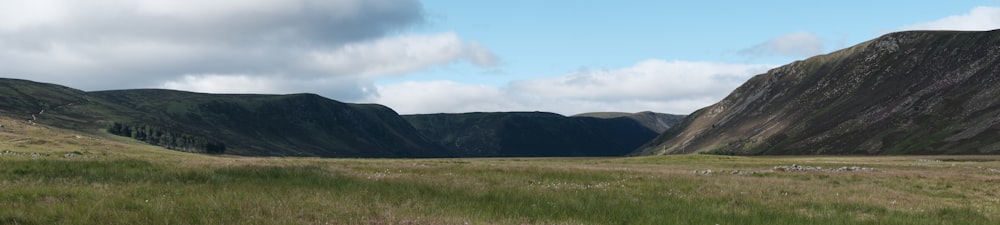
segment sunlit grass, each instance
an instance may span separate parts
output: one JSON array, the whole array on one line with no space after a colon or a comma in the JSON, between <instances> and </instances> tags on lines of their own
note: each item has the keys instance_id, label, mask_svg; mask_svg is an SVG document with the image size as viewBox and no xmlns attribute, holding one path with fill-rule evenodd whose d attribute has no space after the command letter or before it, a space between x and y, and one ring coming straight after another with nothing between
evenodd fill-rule
<instances>
[{"instance_id":1,"label":"sunlit grass","mask_svg":"<svg viewBox=\"0 0 1000 225\"><path fill-rule=\"evenodd\" d=\"M41 152L46 156L0 155L0 224L681 224L997 224L1000 205L1000 157L980 156L849 157L744 157L693 155L626 158L372 159L264 158L195 155L97 138L79 137L65 132L40 128L23 128L27 130L0 132L0 151ZM869 172L772 172L771 167L793 164L825 167L860 166L875 169ZM82 157L64 157L65 152L82 152Z\"/></svg>"}]
</instances>

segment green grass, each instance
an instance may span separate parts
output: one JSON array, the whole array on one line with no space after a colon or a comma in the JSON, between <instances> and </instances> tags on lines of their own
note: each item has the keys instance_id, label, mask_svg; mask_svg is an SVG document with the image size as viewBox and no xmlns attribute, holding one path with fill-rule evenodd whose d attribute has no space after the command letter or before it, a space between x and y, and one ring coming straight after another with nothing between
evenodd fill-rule
<instances>
[{"instance_id":1,"label":"green grass","mask_svg":"<svg viewBox=\"0 0 1000 225\"><path fill-rule=\"evenodd\" d=\"M387 160L207 158L198 163L162 163L152 159L62 159L55 157L4 157L0 158L0 223L9 224L325 224L580 224L990 224L996 223L997 198L996 175L947 167L945 173L919 168L903 167L864 173L790 172L764 172L763 168L792 161L839 161L845 159L789 158L736 158L708 156L653 157L629 159L463 159ZM723 173L696 175L686 168L714 168L718 171L733 168L762 171L753 175L735 175ZM902 165L900 161L880 162L888 168ZM971 175L950 177L946 174L960 171ZM864 163L872 158L857 158Z\"/></svg>"},{"instance_id":2,"label":"green grass","mask_svg":"<svg viewBox=\"0 0 1000 225\"><path fill-rule=\"evenodd\" d=\"M49 156L0 155L0 224L680 224L997 224L1000 207L1000 174L987 168L1000 169L1000 157L978 156L896 157L744 157L701 155L614 158L387 159L258 158L199 155L175 152L141 145L81 137L45 129L25 127L23 133L0 133L0 150L45 153ZM835 168L850 165L877 169L873 172L770 172L774 166L793 164ZM76 151L84 157L66 158L61 154ZM942 161L917 160L931 157ZM754 172L736 174L731 171Z\"/></svg>"}]
</instances>

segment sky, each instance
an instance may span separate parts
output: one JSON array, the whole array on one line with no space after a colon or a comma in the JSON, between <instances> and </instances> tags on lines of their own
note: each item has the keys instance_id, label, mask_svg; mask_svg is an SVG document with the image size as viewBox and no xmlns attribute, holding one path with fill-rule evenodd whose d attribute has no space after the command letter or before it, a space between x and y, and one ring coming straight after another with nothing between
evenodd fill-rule
<instances>
[{"instance_id":1,"label":"sky","mask_svg":"<svg viewBox=\"0 0 1000 225\"><path fill-rule=\"evenodd\" d=\"M146 88L159 88L212 93L252 93L271 94L316 93L337 101L384 104L403 114L514 111L544 111L570 115L587 112L628 112L651 111L684 115L719 101L749 78L775 67L844 48L892 32L907 30L1000 30L1000 0L934 1L720 1L653 1L649 0L587 1L337 0L0 0L0 76L58 84L89 91Z\"/></svg>"}]
</instances>

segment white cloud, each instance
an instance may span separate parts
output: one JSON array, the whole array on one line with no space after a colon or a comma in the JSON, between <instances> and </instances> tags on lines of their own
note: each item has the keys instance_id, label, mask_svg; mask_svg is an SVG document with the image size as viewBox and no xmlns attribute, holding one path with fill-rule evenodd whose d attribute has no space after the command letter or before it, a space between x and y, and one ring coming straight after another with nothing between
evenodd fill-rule
<instances>
[{"instance_id":1,"label":"white cloud","mask_svg":"<svg viewBox=\"0 0 1000 225\"><path fill-rule=\"evenodd\" d=\"M677 61L646 60L629 67L613 70L581 71L556 77L514 81L500 87L459 83L451 81L408 82L377 86L379 94L368 100L389 106L404 114L447 112L494 111L547 111L569 115L586 112L609 111L622 111L627 112L650 111L673 113L689 113L697 109L711 104L721 99L752 76L764 72L773 66L765 65Z\"/></svg>"},{"instance_id":2,"label":"white cloud","mask_svg":"<svg viewBox=\"0 0 1000 225\"><path fill-rule=\"evenodd\" d=\"M169 1L155 0L132 0L138 12L143 13L204 19L209 17L229 15L243 13L269 13L291 11L295 11L300 2L291 4L277 0L254 0L250 1L240 0L215 0L211 1L195 0L173 0ZM357 1L333 1L348 4L357 4ZM196 5L199 7L191 7Z\"/></svg>"},{"instance_id":3,"label":"white cloud","mask_svg":"<svg viewBox=\"0 0 1000 225\"><path fill-rule=\"evenodd\" d=\"M916 24L904 27L903 30L956 30L979 31L991 30L996 29L1000 29L1000 7L988 7L982 6L974 8L967 14L957 15L947 17L934 21Z\"/></svg>"},{"instance_id":4,"label":"white cloud","mask_svg":"<svg viewBox=\"0 0 1000 225\"><path fill-rule=\"evenodd\" d=\"M304 78L303 79L281 74L189 74L174 80L166 81L155 88L179 90L208 93L243 93L266 94L311 93L316 93L309 90L325 90L324 95L338 96L348 99L364 99L377 94L374 86L370 80L359 80L353 77Z\"/></svg>"},{"instance_id":5,"label":"white cloud","mask_svg":"<svg viewBox=\"0 0 1000 225\"><path fill-rule=\"evenodd\" d=\"M556 77L511 82L511 88L518 91L528 92L547 97L601 101L606 100L632 99L649 100L668 100L674 98L688 98L709 95L720 96L719 92L731 91L735 87L744 82L750 76L768 69L770 67L758 65L679 61L646 60L626 68L611 70L583 71Z\"/></svg>"},{"instance_id":6,"label":"white cloud","mask_svg":"<svg viewBox=\"0 0 1000 225\"><path fill-rule=\"evenodd\" d=\"M452 32L416 35L399 33L424 22L424 8L417 0L226 0L208 1L186 0L5 0L0 2L0 76L63 84L87 90L162 87L208 92L264 92L281 91L317 93L331 98L352 101L370 93L374 79L382 76L406 74L436 66L465 62L484 67L494 66L498 59L490 50L471 40L464 40Z\"/></svg>"},{"instance_id":7,"label":"white cloud","mask_svg":"<svg viewBox=\"0 0 1000 225\"><path fill-rule=\"evenodd\" d=\"M63 15L66 9L60 4L58 0L31 0L27 1L0 1L0 30L10 30L59 22L64 19Z\"/></svg>"},{"instance_id":8,"label":"white cloud","mask_svg":"<svg viewBox=\"0 0 1000 225\"><path fill-rule=\"evenodd\" d=\"M822 54L824 49L823 40L814 34L807 32L794 32L776 37L750 48L742 50L738 53L745 55L754 56L774 56L797 57L807 57Z\"/></svg>"},{"instance_id":9,"label":"white cloud","mask_svg":"<svg viewBox=\"0 0 1000 225\"><path fill-rule=\"evenodd\" d=\"M203 74L199 75L186 75L178 80L168 81L161 85L160 88L198 92L211 93L258 93L262 94L271 93L281 93L286 92L277 86L279 81L266 76L238 75L210 74Z\"/></svg>"},{"instance_id":10,"label":"white cloud","mask_svg":"<svg viewBox=\"0 0 1000 225\"><path fill-rule=\"evenodd\" d=\"M405 35L382 39L369 42L349 44L332 52L312 52L309 56L311 66L333 74L340 74L374 76L397 75L425 69L430 66L445 64L461 59L477 65L486 67L495 65L497 59L490 50L480 46L474 42L464 42L453 32L430 35Z\"/></svg>"}]
</instances>

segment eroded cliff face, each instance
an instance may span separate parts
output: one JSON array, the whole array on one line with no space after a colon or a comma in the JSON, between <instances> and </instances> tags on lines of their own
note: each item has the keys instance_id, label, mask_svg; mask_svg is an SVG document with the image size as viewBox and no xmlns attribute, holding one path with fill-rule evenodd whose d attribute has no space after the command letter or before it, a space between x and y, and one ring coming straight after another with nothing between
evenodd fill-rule
<instances>
[{"instance_id":1,"label":"eroded cliff face","mask_svg":"<svg viewBox=\"0 0 1000 225\"><path fill-rule=\"evenodd\" d=\"M637 155L694 153L699 152L752 155L765 154L979 154L1000 152L1000 30L981 32L919 31L892 33L846 49L779 67L751 79L720 102L700 110L650 143L633 153Z\"/></svg>"}]
</instances>

